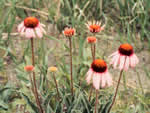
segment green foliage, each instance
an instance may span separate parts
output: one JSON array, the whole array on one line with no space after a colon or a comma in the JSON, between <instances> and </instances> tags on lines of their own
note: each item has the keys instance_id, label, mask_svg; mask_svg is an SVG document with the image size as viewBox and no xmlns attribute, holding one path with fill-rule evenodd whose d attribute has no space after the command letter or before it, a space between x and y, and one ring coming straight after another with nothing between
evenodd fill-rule
<instances>
[{"instance_id":1,"label":"green foliage","mask_svg":"<svg viewBox=\"0 0 150 113\"><path fill-rule=\"evenodd\" d=\"M15 85L6 79L5 84L0 85L0 113L8 113L17 112L16 109L18 105L26 106L23 110L32 113L38 113L34 96L31 92L30 88L31 84L29 80L29 73L24 71L24 66L31 65L31 48L29 40L23 40L23 38L17 35L18 36L10 34L15 32L18 24L27 16L35 16L39 18L41 22L46 24L48 29L50 23L54 25L54 26L51 32L55 35L49 35L49 30L45 39L35 39L35 45L36 65L35 67L36 79L42 105L46 113L94 113L95 97L95 91L90 102L88 100L90 87L85 81L85 75L91 63L91 52L86 42L86 37L90 35L85 28L85 23L90 20L102 21L102 24L106 22L106 33L113 35L114 32L110 32L112 26L116 34L119 34L119 39L115 39L113 45L116 45L117 40L122 43L126 41L132 43L137 40L136 34L140 34L140 39L144 42L141 44L149 43L150 46L150 31L149 33L150 25L150 4L149 0L54 0L4 0L0 0L0 51L0 78L6 71L8 77L12 76L20 82ZM127 94L124 92L119 92L118 100L121 104L116 104L111 113L130 113L134 112L143 113L149 112L150 100L149 91L141 95L141 90L133 89L126 88ZM70 70L68 54L69 50L67 39L62 40L62 30L67 26L76 27L76 34L73 38L73 71L74 89L75 93L73 98L71 95L70 90ZM113 95L112 88L99 91L99 105L98 107L99 113L106 113L111 104ZM59 71L55 73L58 84L60 96L60 101L58 98L54 82L51 73L47 70L50 65L56 65ZM98 48L97 55L100 58L106 58L105 53L105 49L102 50ZM149 67L142 67L148 79L150 79ZM108 38L104 39L98 34L97 36L102 42L110 44ZM9 56L10 63L5 59ZM18 113L24 113L19 108ZM13 70L12 74L7 70ZM47 12L44 14L38 11ZM56 27L56 35L55 32L54 27ZM110 50L109 46L106 50ZM19 47L19 53L17 50Z\"/></svg>"}]
</instances>

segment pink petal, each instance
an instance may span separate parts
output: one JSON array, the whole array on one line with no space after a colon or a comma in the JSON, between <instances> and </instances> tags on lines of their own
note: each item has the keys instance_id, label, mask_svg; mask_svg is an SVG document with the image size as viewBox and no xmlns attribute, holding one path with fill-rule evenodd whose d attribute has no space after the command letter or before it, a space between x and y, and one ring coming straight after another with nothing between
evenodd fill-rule
<instances>
[{"instance_id":1,"label":"pink petal","mask_svg":"<svg viewBox=\"0 0 150 113\"><path fill-rule=\"evenodd\" d=\"M39 23L40 26L45 27L45 25L41 23Z\"/></svg>"},{"instance_id":2,"label":"pink petal","mask_svg":"<svg viewBox=\"0 0 150 113\"><path fill-rule=\"evenodd\" d=\"M28 38L34 38L35 36L33 29L29 28L27 28L25 32L25 36Z\"/></svg>"},{"instance_id":3,"label":"pink petal","mask_svg":"<svg viewBox=\"0 0 150 113\"><path fill-rule=\"evenodd\" d=\"M46 32L43 28L43 27L40 26L40 30L44 33L42 34L46 34Z\"/></svg>"},{"instance_id":4,"label":"pink petal","mask_svg":"<svg viewBox=\"0 0 150 113\"><path fill-rule=\"evenodd\" d=\"M103 89L106 85L106 78L107 80L105 73L101 75L101 86Z\"/></svg>"},{"instance_id":5,"label":"pink petal","mask_svg":"<svg viewBox=\"0 0 150 113\"><path fill-rule=\"evenodd\" d=\"M113 67L116 68L117 64L119 64L120 58L120 54L116 54L118 55L114 56L115 58Z\"/></svg>"},{"instance_id":6,"label":"pink petal","mask_svg":"<svg viewBox=\"0 0 150 113\"><path fill-rule=\"evenodd\" d=\"M19 24L17 28L18 32L21 32L24 26L24 22L21 22L23 23Z\"/></svg>"},{"instance_id":7,"label":"pink petal","mask_svg":"<svg viewBox=\"0 0 150 113\"><path fill-rule=\"evenodd\" d=\"M40 23L39 26L38 26L43 34L46 34L46 32L43 27L45 27L45 25Z\"/></svg>"},{"instance_id":8,"label":"pink petal","mask_svg":"<svg viewBox=\"0 0 150 113\"><path fill-rule=\"evenodd\" d=\"M138 57L134 54L131 56L130 57L130 65L131 67L135 67L136 65L137 63L138 65L139 61Z\"/></svg>"},{"instance_id":9,"label":"pink petal","mask_svg":"<svg viewBox=\"0 0 150 113\"><path fill-rule=\"evenodd\" d=\"M108 86L111 86L113 82L112 83L112 78L109 72L106 72L106 76L105 74L106 78L106 81Z\"/></svg>"},{"instance_id":10,"label":"pink petal","mask_svg":"<svg viewBox=\"0 0 150 113\"><path fill-rule=\"evenodd\" d=\"M126 58L124 67L125 71L127 71L129 67L129 61L130 63L128 55Z\"/></svg>"},{"instance_id":11,"label":"pink petal","mask_svg":"<svg viewBox=\"0 0 150 113\"><path fill-rule=\"evenodd\" d=\"M90 83L93 72L92 69L89 69L89 70L86 75L86 80L89 85Z\"/></svg>"},{"instance_id":12,"label":"pink petal","mask_svg":"<svg viewBox=\"0 0 150 113\"><path fill-rule=\"evenodd\" d=\"M26 29L27 28L23 27L20 32L21 36L24 36L25 35L25 31Z\"/></svg>"},{"instance_id":13,"label":"pink petal","mask_svg":"<svg viewBox=\"0 0 150 113\"><path fill-rule=\"evenodd\" d=\"M109 56L107 57L111 57L118 54L118 51L117 51L113 53Z\"/></svg>"},{"instance_id":14,"label":"pink petal","mask_svg":"<svg viewBox=\"0 0 150 113\"><path fill-rule=\"evenodd\" d=\"M98 90L100 86L100 83L101 75L94 72L93 77L93 86L96 87L94 88Z\"/></svg>"},{"instance_id":15,"label":"pink petal","mask_svg":"<svg viewBox=\"0 0 150 113\"><path fill-rule=\"evenodd\" d=\"M125 57L126 56L122 55L120 57L120 63L119 68L120 70L124 69Z\"/></svg>"},{"instance_id":16,"label":"pink petal","mask_svg":"<svg viewBox=\"0 0 150 113\"><path fill-rule=\"evenodd\" d=\"M139 63L139 59L138 58L134 53L133 56L135 60L135 64L138 64Z\"/></svg>"},{"instance_id":17,"label":"pink petal","mask_svg":"<svg viewBox=\"0 0 150 113\"><path fill-rule=\"evenodd\" d=\"M136 63L135 65L135 60L133 56L134 55L130 56L130 65L131 67L135 67Z\"/></svg>"},{"instance_id":18,"label":"pink petal","mask_svg":"<svg viewBox=\"0 0 150 113\"><path fill-rule=\"evenodd\" d=\"M101 30L104 30L105 26L104 24L101 28Z\"/></svg>"},{"instance_id":19,"label":"pink petal","mask_svg":"<svg viewBox=\"0 0 150 113\"><path fill-rule=\"evenodd\" d=\"M25 29L27 28L23 27L20 32L21 33L25 32Z\"/></svg>"},{"instance_id":20,"label":"pink petal","mask_svg":"<svg viewBox=\"0 0 150 113\"><path fill-rule=\"evenodd\" d=\"M35 27L35 32L36 30L37 37L42 38L43 36L42 32L38 26L36 29Z\"/></svg>"},{"instance_id":21,"label":"pink petal","mask_svg":"<svg viewBox=\"0 0 150 113\"><path fill-rule=\"evenodd\" d=\"M117 55L114 55L111 59L110 64L114 64L114 63L116 60Z\"/></svg>"}]
</instances>

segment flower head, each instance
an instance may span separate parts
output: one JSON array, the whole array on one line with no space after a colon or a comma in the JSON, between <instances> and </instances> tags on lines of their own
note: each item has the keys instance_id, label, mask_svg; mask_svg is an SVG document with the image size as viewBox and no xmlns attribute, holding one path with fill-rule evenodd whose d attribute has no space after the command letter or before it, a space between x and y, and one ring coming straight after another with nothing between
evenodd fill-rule
<instances>
[{"instance_id":1,"label":"flower head","mask_svg":"<svg viewBox=\"0 0 150 113\"><path fill-rule=\"evenodd\" d=\"M28 72L32 72L34 70L34 66L30 65L28 65L24 67L24 70Z\"/></svg>"},{"instance_id":2,"label":"flower head","mask_svg":"<svg viewBox=\"0 0 150 113\"><path fill-rule=\"evenodd\" d=\"M22 33L21 34L21 35L25 35L26 38L33 38L37 37L42 38L44 33L45 35L46 33L46 31L42 28L46 26L45 25L40 23L38 19L34 17L28 17L26 18L25 18L23 22L20 22L22 23L18 25L18 32Z\"/></svg>"},{"instance_id":3,"label":"flower head","mask_svg":"<svg viewBox=\"0 0 150 113\"><path fill-rule=\"evenodd\" d=\"M57 67L51 66L53 67L49 67L48 70L51 72L56 72L57 71Z\"/></svg>"},{"instance_id":4,"label":"flower head","mask_svg":"<svg viewBox=\"0 0 150 113\"><path fill-rule=\"evenodd\" d=\"M103 30L104 30L105 25L101 26L101 23L99 22L94 22L96 21L92 22L89 22L86 24L87 28L91 31L89 32L96 33L97 33Z\"/></svg>"},{"instance_id":5,"label":"flower head","mask_svg":"<svg viewBox=\"0 0 150 113\"><path fill-rule=\"evenodd\" d=\"M96 37L92 36L88 37L87 38L87 42L90 43L96 43L97 40Z\"/></svg>"},{"instance_id":6,"label":"flower head","mask_svg":"<svg viewBox=\"0 0 150 113\"><path fill-rule=\"evenodd\" d=\"M118 50L118 51L115 52L108 57L112 57L110 64L113 64L113 67L116 68L118 64L120 70L125 70L127 71L129 67L135 67L136 65L137 63L138 65L139 60L138 58L135 54L133 50L133 48L130 44L126 43L121 45L120 46Z\"/></svg>"},{"instance_id":7,"label":"flower head","mask_svg":"<svg viewBox=\"0 0 150 113\"><path fill-rule=\"evenodd\" d=\"M91 81L92 80L94 88L96 89L103 88L107 86L111 86L112 84L112 80L111 76L108 71L106 62L105 61L100 59L97 59L93 61L90 68L87 73L86 76L86 80L89 85Z\"/></svg>"},{"instance_id":8,"label":"flower head","mask_svg":"<svg viewBox=\"0 0 150 113\"><path fill-rule=\"evenodd\" d=\"M75 33L75 29L73 28L66 27L63 32L63 34L67 37L72 37Z\"/></svg>"}]
</instances>

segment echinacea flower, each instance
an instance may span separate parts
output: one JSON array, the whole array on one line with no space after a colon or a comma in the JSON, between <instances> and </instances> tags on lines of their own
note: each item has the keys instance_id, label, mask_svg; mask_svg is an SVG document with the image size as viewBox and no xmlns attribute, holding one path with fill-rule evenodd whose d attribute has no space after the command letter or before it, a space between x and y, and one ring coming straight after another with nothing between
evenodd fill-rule
<instances>
[{"instance_id":1,"label":"echinacea flower","mask_svg":"<svg viewBox=\"0 0 150 113\"><path fill-rule=\"evenodd\" d=\"M88 37L87 38L87 42L93 44L91 43L96 43L97 40L96 37L92 36Z\"/></svg>"},{"instance_id":2,"label":"echinacea flower","mask_svg":"<svg viewBox=\"0 0 150 113\"><path fill-rule=\"evenodd\" d=\"M48 70L51 72L56 72L57 71L57 67L51 66L53 67L49 67Z\"/></svg>"},{"instance_id":3,"label":"echinacea flower","mask_svg":"<svg viewBox=\"0 0 150 113\"><path fill-rule=\"evenodd\" d=\"M28 65L24 67L24 70L28 72L32 72L34 70L34 66L30 65Z\"/></svg>"},{"instance_id":4,"label":"echinacea flower","mask_svg":"<svg viewBox=\"0 0 150 113\"><path fill-rule=\"evenodd\" d=\"M129 67L135 67L136 65L137 63L138 65L139 60L137 56L135 54L133 50L133 48L130 44L126 43L121 45L120 46L118 50L119 51L117 51L110 55L110 57L112 57L110 64L112 64L115 69L118 65L119 67L120 70L125 70L127 71Z\"/></svg>"},{"instance_id":5,"label":"echinacea flower","mask_svg":"<svg viewBox=\"0 0 150 113\"><path fill-rule=\"evenodd\" d=\"M26 38L37 38L35 37L42 38L44 33L45 35L46 33L46 31L42 28L46 26L45 25L41 23L40 23L38 19L34 17L28 17L26 18L25 18L23 22L20 22L22 23L18 25L18 32L22 33L21 34L21 35L25 35Z\"/></svg>"},{"instance_id":6,"label":"echinacea flower","mask_svg":"<svg viewBox=\"0 0 150 113\"><path fill-rule=\"evenodd\" d=\"M96 33L97 33L103 30L104 30L105 25L101 26L101 23L99 22L93 21L95 22L89 22L86 24L87 28L91 31L89 32Z\"/></svg>"},{"instance_id":7,"label":"echinacea flower","mask_svg":"<svg viewBox=\"0 0 150 113\"><path fill-rule=\"evenodd\" d=\"M75 33L75 29L73 28L66 27L63 31L63 34L67 37L72 37Z\"/></svg>"},{"instance_id":8,"label":"echinacea flower","mask_svg":"<svg viewBox=\"0 0 150 113\"><path fill-rule=\"evenodd\" d=\"M104 60L98 59L94 60L91 65L91 66L86 75L86 80L88 84L90 84L92 80L94 88L98 90L99 88L103 88L107 86L111 86L112 84L112 79L110 73L108 72L107 65Z\"/></svg>"}]
</instances>

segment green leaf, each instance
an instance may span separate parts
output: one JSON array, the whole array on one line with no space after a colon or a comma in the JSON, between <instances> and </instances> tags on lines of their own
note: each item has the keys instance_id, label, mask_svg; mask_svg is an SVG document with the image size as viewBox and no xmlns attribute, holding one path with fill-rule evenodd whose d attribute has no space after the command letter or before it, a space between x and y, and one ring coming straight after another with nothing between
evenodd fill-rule
<instances>
[{"instance_id":1,"label":"green leaf","mask_svg":"<svg viewBox=\"0 0 150 113\"><path fill-rule=\"evenodd\" d=\"M38 108L29 98L28 96L23 93L20 92L21 96L25 99L27 103L32 109L35 113L39 113Z\"/></svg>"}]
</instances>

